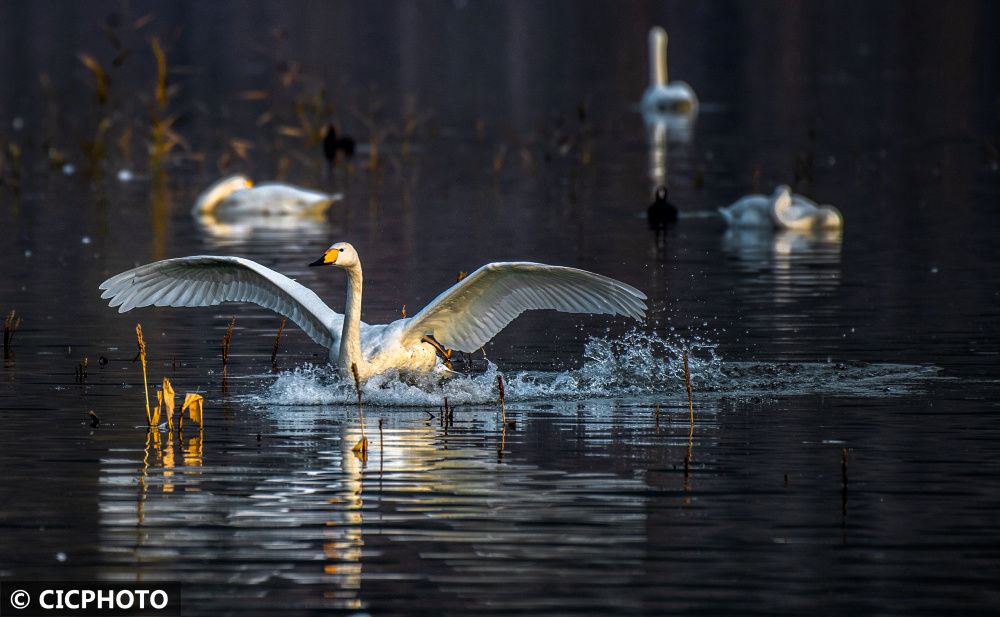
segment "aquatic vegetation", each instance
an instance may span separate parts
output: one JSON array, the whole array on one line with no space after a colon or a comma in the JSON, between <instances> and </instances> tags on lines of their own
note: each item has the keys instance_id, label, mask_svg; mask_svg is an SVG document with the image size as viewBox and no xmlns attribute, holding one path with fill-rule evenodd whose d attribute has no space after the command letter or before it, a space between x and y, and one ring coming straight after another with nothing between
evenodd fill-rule
<instances>
[{"instance_id":1,"label":"aquatic vegetation","mask_svg":"<svg viewBox=\"0 0 1000 617\"><path fill-rule=\"evenodd\" d=\"M274 343L271 356L271 362L273 370L277 372L277 367L276 358L280 341L285 324L288 318L287 317L283 317L276 337Z\"/></svg>"},{"instance_id":2,"label":"aquatic vegetation","mask_svg":"<svg viewBox=\"0 0 1000 617\"><path fill-rule=\"evenodd\" d=\"M224 336L222 344L222 354L223 372L225 375L229 356L229 351L233 328L235 323L235 314L230 323L225 336Z\"/></svg>"},{"instance_id":3,"label":"aquatic vegetation","mask_svg":"<svg viewBox=\"0 0 1000 617\"><path fill-rule=\"evenodd\" d=\"M172 433L174 425L173 418L175 408L175 392L169 380L165 376L162 381L162 389L157 390L157 403L155 408L150 409L146 363L146 347L142 332L141 325L137 323L136 330L138 340L139 352L136 359L141 361L146 404L147 424L149 428L158 427L164 419L168 423L168 428ZM190 409L190 418L203 427L202 416L202 408L203 396L196 394L188 393L182 406L178 426L179 431L183 424L183 411ZM161 419L161 415L166 417Z\"/></svg>"},{"instance_id":4,"label":"aquatic vegetation","mask_svg":"<svg viewBox=\"0 0 1000 617\"><path fill-rule=\"evenodd\" d=\"M92 55L81 52L78 55L79 60L93 73L95 82L95 94L98 104L104 106L108 101L108 75L98 61Z\"/></svg>"},{"instance_id":5,"label":"aquatic vegetation","mask_svg":"<svg viewBox=\"0 0 1000 617\"><path fill-rule=\"evenodd\" d=\"M358 370L356 363L352 363L351 368L358 400L358 407L361 429L361 438L352 449L356 454L357 452L364 462L367 456L368 441L365 434L365 426L362 402L362 392Z\"/></svg>"},{"instance_id":6,"label":"aquatic vegetation","mask_svg":"<svg viewBox=\"0 0 1000 617\"><path fill-rule=\"evenodd\" d=\"M139 350L138 357L141 361L143 376L143 381L145 396L147 420L149 426L155 426L159 422L154 422L149 403L148 384L146 366L146 350L142 332L141 325L137 323L136 330Z\"/></svg>"},{"instance_id":7,"label":"aquatic vegetation","mask_svg":"<svg viewBox=\"0 0 1000 617\"><path fill-rule=\"evenodd\" d=\"M16 311L12 309L7 316L4 323L4 330L3 347L5 356L9 354L12 349L13 341L14 336L21 322L21 318L16 316Z\"/></svg>"},{"instance_id":8,"label":"aquatic vegetation","mask_svg":"<svg viewBox=\"0 0 1000 617\"><path fill-rule=\"evenodd\" d=\"M75 368L75 375L76 381L81 382L87 379L88 374L87 370L88 366L88 359L84 357L84 360L77 364Z\"/></svg>"},{"instance_id":9,"label":"aquatic vegetation","mask_svg":"<svg viewBox=\"0 0 1000 617\"><path fill-rule=\"evenodd\" d=\"M687 395L688 399L692 429L693 430L694 419L693 400L688 357L687 353L683 352L684 375Z\"/></svg>"},{"instance_id":10,"label":"aquatic vegetation","mask_svg":"<svg viewBox=\"0 0 1000 617\"><path fill-rule=\"evenodd\" d=\"M504 386L503 379L502 375L497 374L498 393L498 401L500 404L502 415L502 421L505 426L506 424L505 396L505 391Z\"/></svg>"},{"instance_id":11,"label":"aquatic vegetation","mask_svg":"<svg viewBox=\"0 0 1000 617\"><path fill-rule=\"evenodd\" d=\"M179 418L179 427L183 427L183 415L184 411L188 411L190 419L195 422L201 427L203 427L203 408L204 396L193 393L188 393L185 397Z\"/></svg>"}]
</instances>

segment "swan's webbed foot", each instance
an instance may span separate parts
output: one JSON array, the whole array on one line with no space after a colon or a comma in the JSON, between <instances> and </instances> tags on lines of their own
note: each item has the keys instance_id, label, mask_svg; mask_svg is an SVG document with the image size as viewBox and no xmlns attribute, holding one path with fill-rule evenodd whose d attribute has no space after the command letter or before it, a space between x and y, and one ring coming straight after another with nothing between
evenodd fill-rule
<instances>
[{"instance_id":1,"label":"swan's webbed foot","mask_svg":"<svg viewBox=\"0 0 1000 617\"><path fill-rule=\"evenodd\" d=\"M424 335L421 340L421 342L429 344L437 350L442 356L445 364L450 371L452 368L451 357L452 349L446 349L438 342L434 339L433 335Z\"/></svg>"}]
</instances>

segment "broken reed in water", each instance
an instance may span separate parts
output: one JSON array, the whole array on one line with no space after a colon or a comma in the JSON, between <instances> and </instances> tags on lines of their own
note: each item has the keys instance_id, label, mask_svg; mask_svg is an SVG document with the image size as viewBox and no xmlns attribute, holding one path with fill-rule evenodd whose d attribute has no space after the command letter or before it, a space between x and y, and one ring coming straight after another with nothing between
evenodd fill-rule
<instances>
[{"instance_id":1,"label":"broken reed in water","mask_svg":"<svg viewBox=\"0 0 1000 617\"><path fill-rule=\"evenodd\" d=\"M362 437L352 449L355 452L360 453L363 458L367 456L367 451L368 441L365 435L365 430L362 403L362 395L358 371L356 363L351 363L351 370L353 374L358 399L358 403L361 426Z\"/></svg>"},{"instance_id":2,"label":"broken reed in water","mask_svg":"<svg viewBox=\"0 0 1000 617\"><path fill-rule=\"evenodd\" d=\"M21 318L16 318L15 311L11 310L5 321L4 330L4 341L3 345L5 354L10 352L14 335L21 321Z\"/></svg>"},{"instance_id":3,"label":"broken reed in water","mask_svg":"<svg viewBox=\"0 0 1000 617\"><path fill-rule=\"evenodd\" d=\"M229 355L230 340L235 322L235 316L233 316L222 343L222 354L224 373L225 373Z\"/></svg>"},{"instance_id":4,"label":"broken reed in water","mask_svg":"<svg viewBox=\"0 0 1000 617\"><path fill-rule=\"evenodd\" d=\"M693 428L694 419L692 395L692 388L690 378L689 363L686 351L683 355L686 388L688 397L691 422Z\"/></svg>"},{"instance_id":5,"label":"broken reed in water","mask_svg":"<svg viewBox=\"0 0 1000 617\"><path fill-rule=\"evenodd\" d=\"M88 358L84 358L84 360L76 365L75 371L76 379L79 383L87 379L88 373Z\"/></svg>"},{"instance_id":6,"label":"broken reed in water","mask_svg":"<svg viewBox=\"0 0 1000 617\"><path fill-rule=\"evenodd\" d=\"M163 378L162 389L157 391L157 405L152 411L149 404L148 385L146 366L146 348L142 333L141 325L137 324L136 328L139 350L138 359L141 360L146 404L147 422L149 427L159 426L161 420L160 416L165 415L170 430L173 431L173 414L175 407L175 391L167 378ZM182 428L184 411L188 409L190 418L197 423L199 427L203 427L203 397L197 394L187 393L179 416L178 431ZM86 366L86 359L82 365Z\"/></svg>"},{"instance_id":7,"label":"broken reed in water","mask_svg":"<svg viewBox=\"0 0 1000 617\"><path fill-rule=\"evenodd\" d=\"M505 403L505 391L502 376L498 375L497 377L499 390L499 402L501 406L502 416L502 421L505 427L506 426Z\"/></svg>"},{"instance_id":8,"label":"broken reed in water","mask_svg":"<svg viewBox=\"0 0 1000 617\"><path fill-rule=\"evenodd\" d=\"M280 340L285 324L287 321L287 317L284 317L279 328L274 344L271 357L272 368L276 371L277 370L276 357L278 350Z\"/></svg>"}]
</instances>

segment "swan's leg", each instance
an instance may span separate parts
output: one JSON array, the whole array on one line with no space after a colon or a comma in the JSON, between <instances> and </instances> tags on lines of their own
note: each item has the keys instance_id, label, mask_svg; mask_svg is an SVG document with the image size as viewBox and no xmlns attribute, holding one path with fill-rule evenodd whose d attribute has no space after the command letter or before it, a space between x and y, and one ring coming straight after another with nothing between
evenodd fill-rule
<instances>
[{"instance_id":1,"label":"swan's leg","mask_svg":"<svg viewBox=\"0 0 1000 617\"><path fill-rule=\"evenodd\" d=\"M448 369L451 370L452 366L450 358L452 352L451 348L446 350L432 335L424 335L421 340L421 342L429 344L437 350L442 356Z\"/></svg>"},{"instance_id":2,"label":"swan's leg","mask_svg":"<svg viewBox=\"0 0 1000 617\"><path fill-rule=\"evenodd\" d=\"M439 352L440 352L445 359L450 359L451 349L445 350L441 344L434 339L433 335L429 335L422 336L421 342L430 344Z\"/></svg>"}]
</instances>

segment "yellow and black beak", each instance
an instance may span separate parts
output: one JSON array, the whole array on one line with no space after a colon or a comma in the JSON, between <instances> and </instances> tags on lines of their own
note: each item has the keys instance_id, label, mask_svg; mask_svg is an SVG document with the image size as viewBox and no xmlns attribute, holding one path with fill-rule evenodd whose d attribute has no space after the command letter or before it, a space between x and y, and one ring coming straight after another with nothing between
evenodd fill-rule
<instances>
[{"instance_id":1,"label":"yellow and black beak","mask_svg":"<svg viewBox=\"0 0 1000 617\"><path fill-rule=\"evenodd\" d=\"M331 248L325 252L323 256L308 265L312 266L331 265L335 264L340 253L340 249L335 249Z\"/></svg>"}]
</instances>

